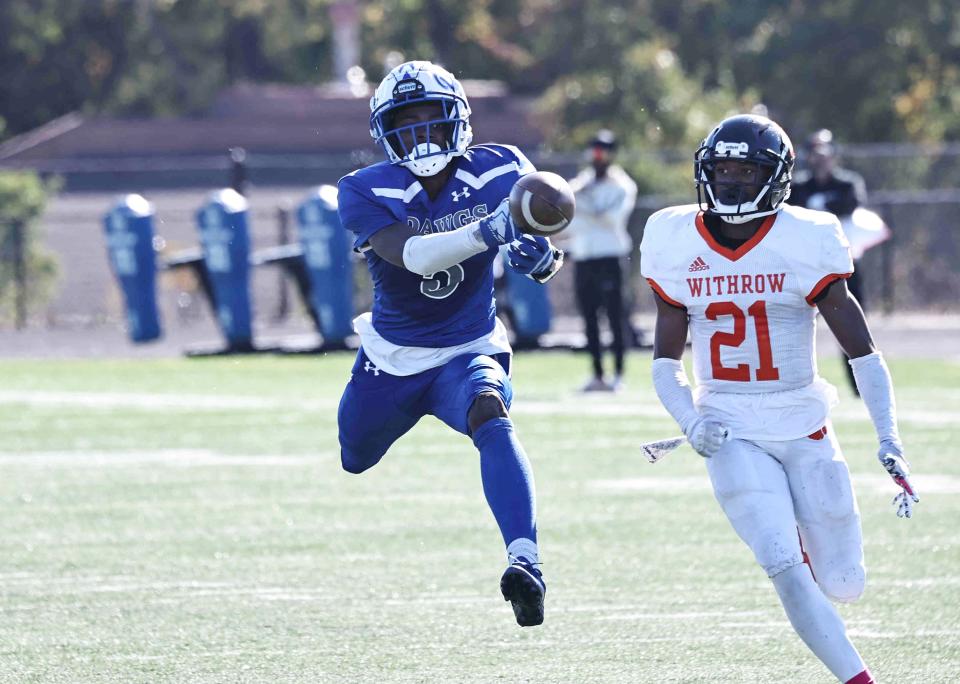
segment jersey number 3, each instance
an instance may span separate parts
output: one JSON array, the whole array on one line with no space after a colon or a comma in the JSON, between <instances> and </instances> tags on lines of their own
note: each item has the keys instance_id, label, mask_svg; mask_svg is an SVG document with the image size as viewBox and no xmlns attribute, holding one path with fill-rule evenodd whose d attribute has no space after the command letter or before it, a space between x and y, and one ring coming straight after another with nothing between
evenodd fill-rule
<instances>
[{"instance_id":1,"label":"jersey number 3","mask_svg":"<svg viewBox=\"0 0 960 684\"><path fill-rule=\"evenodd\" d=\"M731 368L721 364L720 348L724 346L739 347L746 340L746 317L744 311L733 302L713 302L706 308L705 315L710 320L716 320L722 316L732 316L734 320L734 332L717 332L710 338L711 364L714 378L718 380L749 382L751 378L750 367L744 363ZM779 380L779 370L773 364L772 354L765 301L759 299L748 308L746 314L750 315L754 320L759 358L759 365L756 369L756 380L761 381Z\"/></svg>"},{"instance_id":2,"label":"jersey number 3","mask_svg":"<svg viewBox=\"0 0 960 684\"><path fill-rule=\"evenodd\" d=\"M429 276L424 276L424 280L420 284L420 289L422 294L432 299L443 299L448 297L456 290L460 283L464 281L465 273L463 268L460 264L456 264L448 269L439 271Z\"/></svg>"}]
</instances>

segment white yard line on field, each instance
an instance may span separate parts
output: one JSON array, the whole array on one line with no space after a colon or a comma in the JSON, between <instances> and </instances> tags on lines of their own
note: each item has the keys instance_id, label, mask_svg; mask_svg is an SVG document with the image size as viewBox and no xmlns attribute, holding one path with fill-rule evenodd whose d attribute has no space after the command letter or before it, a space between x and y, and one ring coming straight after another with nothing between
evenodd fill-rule
<instances>
[{"instance_id":1,"label":"white yard line on field","mask_svg":"<svg viewBox=\"0 0 960 684\"><path fill-rule=\"evenodd\" d=\"M295 410L312 411L335 410L340 397L326 399L313 397L305 401L230 395L175 394L50 391L0 391L0 404L28 405L37 407L54 406L69 406L100 409L121 408L144 410L218 410L227 409L250 410Z\"/></svg>"},{"instance_id":2,"label":"white yard line on field","mask_svg":"<svg viewBox=\"0 0 960 684\"><path fill-rule=\"evenodd\" d=\"M175 581L144 581L140 578L126 575L108 576L78 576L60 577L41 574L35 574L25 577L19 576L12 582L7 575L2 578L9 594L20 593L32 598L58 596L96 594L147 593L163 593L166 599L175 596L185 598L247 596L266 601L321 601L338 599L338 595L321 588L274 586L261 586L249 583L202 581L195 580Z\"/></svg>"},{"instance_id":3,"label":"white yard line on field","mask_svg":"<svg viewBox=\"0 0 960 684\"><path fill-rule=\"evenodd\" d=\"M722 619L724 624L728 624L730 620L745 619L749 618L754 620L763 615L762 611L753 610L741 611L736 610L663 612L650 611L638 612L631 607L627 610L604 614L597 619L601 621L640 620L652 620L657 621L666 620L693 621ZM596 611L596 607L589 607L588 612Z\"/></svg>"},{"instance_id":4,"label":"white yard line on field","mask_svg":"<svg viewBox=\"0 0 960 684\"><path fill-rule=\"evenodd\" d=\"M335 456L333 452L321 451L307 455L262 454L252 455L222 454L210 450L171 449L167 450L107 452L90 452L80 451L16 453L0 451L0 466L7 465L41 467L57 466L71 468L124 467L141 466L145 464L175 468L230 466L248 467L263 466L309 467L321 464L324 460ZM667 493L684 493L694 491L710 491L711 487L706 473L694 476L670 476L657 471L650 475L630 478L590 480L587 484L589 488L611 492L652 491ZM925 494L960 494L960 477L948 474L922 473L914 474L913 480L919 491ZM891 492L892 484L888 476L881 472L853 474L853 483L858 492ZM650 467L636 454L638 467ZM449 450L439 449L444 453Z\"/></svg>"},{"instance_id":5,"label":"white yard line on field","mask_svg":"<svg viewBox=\"0 0 960 684\"><path fill-rule=\"evenodd\" d=\"M655 417L670 420L670 416L654 397L652 401L632 401L623 397L618 401L591 401L578 397L574 399L559 399L555 401L526 401L519 399L514 402L511 412L522 415L543 415L556 416L560 415L595 416Z\"/></svg>"},{"instance_id":6,"label":"white yard line on field","mask_svg":"<svg viewBox=\"0 0 960 684\"><path fill-rule=\"evenodd\" d=\"M66 392L29 391L29 392L4 391L0 393L0 403L9 404L24 404L35 406L65 405L96 408L178 409L221 409L225 408L246 409L257 409L274 408L277 402L254 397L209 395L191 395L132 393Z\"/></svg>"},{"instance_id":7,"label":"white yard line on field","mask_svg":"<svg viewBox=\"0 0 960 684\"><path fill-rule=\"evenodd\" d=\"M259 657L281 657L290 655L290 650L264 649L253 648L247 649L199 650L191 649L190 658L224 658L255 655ZM179 656L168 654L155 654L132 653L128 654L114 654L106 656L108 660L115 662L149 662L173 660ZM241 670L248 669L252 666L242 666Z\"/></svg>"},{"instance_id":8,"label":"white yard line on field","mask_svg":"<svg viewBox=\"0 0 960 684\"><path fill-rule=\"evenodd\" d=\"M277 657L289 655L288 650L278 650L274 649L264 650L256 648L242 649L231 648L218 650L203 650L191 649L190 658L234 658L242 656L247 657L253 655L260 657ZM148 662L174 660L179 656L168 654L146 654L135 653L131 654L117 654L106 656L109 660L117 662ZM240 669L247 669L248 665ZM241 678L234 681L243 681Z\"/></svg>"},{"instance_id":9,"label":"white yard line on field","mask_svg":"<svg viewBox=\"0 0 960 684\"><path fill-rule=\"evenodd\" d=\"M561 398L554 401L525 401L521 398L515 401L510 412L517 415L552 416L614 416L671 419L654 394L640 396L604 395L600 397L583 397ZM926 425L950 425L960 421L960 398L942 397L937 389L922 399L912 403L900 398L898 412L901 421ZM834 420L849 422L856 421L869 422L870 418L865 407L850 400L845 400L830 414Z\"/></svg>"},{"instance_id":10,"label":"white yard line on field","mask_svg":"<svg viewBox=\"0 0 960 684\"><path fill-rule=\"evenodd\" d=\"M22 453L0 452L0 465L25 465L42 467L55 466L78 467L82 468L112 466L140 466L146 464L177 467L212 466L301 466L317 464L322 459L328 457L329 453L319 451L312 455L244 455L222 454L209 450L171 449L167 450L157 450L106 452L69 451L57 452L34 452Z\"/></svg>"},{"instance_id":11,"label":"white yard line on field","mask_svg":"<svg viewBox=\"0 0 960 684\"><path fill-rule=\"evenodd\" d=\"M303 400L230 395L129 393L64 391L0 391L0 404L23 405L34 407L65 406L95 409L129 409L147 411L163 411L276 410L318 412L335 411L339 401L339 396L320 397L316 396ZM558 397L554 400L524 400L521 395L514 403L511 411L518 415L639 417L671 420L652 392L639 394ZM960 399L955 390L933 390L913 405L901 396L899 416L902 421L926 425L950 425L960 422ZM851 401L844 401L831 415L839 421L868 421L869 417L864 407ZM952 405L958 405L957 410L949 410Z\"/></svg>"},{"instance_id":12,"label":"white yard line on field","mask_svg":"<svg viewBox=\"0 0 960 684\"><path fill-rule=\"evenodd\" d=\"M675 493L697 491L711 491L711 484L705 472L702 476L679 477L659 475L611 480L606 479L592 480L587 484L590 488L608 491L654 491L666 493ZM927 473L912 475L912 480L918 491L924 494L960 494L960 477L944 474ZM888 475L882 474L856 474L852 476L854 487L858 492L883 493L893 492L893 485Z\"/></svg>"}]
</instances>

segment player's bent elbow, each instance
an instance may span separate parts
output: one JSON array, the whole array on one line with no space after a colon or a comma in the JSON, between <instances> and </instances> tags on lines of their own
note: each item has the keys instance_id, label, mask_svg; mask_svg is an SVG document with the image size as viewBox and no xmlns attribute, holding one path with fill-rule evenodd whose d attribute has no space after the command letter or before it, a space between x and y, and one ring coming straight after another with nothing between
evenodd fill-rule
<instances>
[{"instance_id":1,"label":"player's bent elbow","mask_svg":"<svg viewBox=\"0 0 960 684\"><path fill-rule=\"evenodd\" d=\"M866 581L865 569L861 565L832 570L817 576L817 582L824 594L833 601L844 603L851 603L857 601L862 595L865 589Z\"/></svg>"},{"instance_id":2,"label":"player's bent elbow","mask_svg":"<svg viewBox=\"0 0 960 684\"><path fill-rule=\"evenodd\" d=\"M425 268L417 265L404 262L404 268L411 273L427 278L433 275L437 272L446 269L438 268Z\"/></svg>"}]
</instances>

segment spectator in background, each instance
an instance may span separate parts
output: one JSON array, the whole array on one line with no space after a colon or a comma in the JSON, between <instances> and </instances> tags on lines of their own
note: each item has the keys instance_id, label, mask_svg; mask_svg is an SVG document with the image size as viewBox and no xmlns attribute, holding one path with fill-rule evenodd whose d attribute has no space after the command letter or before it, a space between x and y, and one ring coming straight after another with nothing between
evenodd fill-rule
<instances>
[{"instance_id":1,"label":"spectator in background","mask_svg":"<svg viewBox=\"0 0 960 684\"><path fill-rule=\"evenodd\" d=\"M584 320L588 349L591 356L593 374L582 391L617 391L623 387L626 319L623 295L623 259L631 254L632 242L627 230L628 221L635 205L637 186L620 166L613 164L618 143L613 133L606 129L598 131L590 143L591 164L570 182L576 197L576 215L569 229L569 244L575 263L575 285L578 305ZM614 373L611 381L607 381L603 370L599 326L599 309L605 309L612 335L612 349L614 356Z\"/></svg>"},{"instance_id":2,"label":"spectator in background","mask_svg":"<svg viewBox=\"0 0 960 684\"><path fill-rule=\"evenodd\" d=\"M843 222L849 220L854 210L866 203L866 191L863 179L859 174L837 166L832 131L822 128L809 136L805 144L807 170L798 176L792 185L789 202L794 205L833 213ZM847 281L848 289L864 308L863 276L859 260L854 260L854 273ZM853 394L859 395L849 363L844 365Z\"/></svg>"}]
</instances>

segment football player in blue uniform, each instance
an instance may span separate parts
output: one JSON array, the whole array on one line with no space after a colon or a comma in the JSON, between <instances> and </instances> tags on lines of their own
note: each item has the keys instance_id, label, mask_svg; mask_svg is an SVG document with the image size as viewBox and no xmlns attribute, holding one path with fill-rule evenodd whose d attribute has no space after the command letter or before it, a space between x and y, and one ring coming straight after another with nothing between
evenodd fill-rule
<instances>
[{"instance_id":1,"label":"football player in blue uniform","mask_svg":"<svg viewBox=\"0 0 960 684\"><path fill-rule=\"evenodd\" d=\"M508 413L512 397L510 374L511 350L503 324L496 318L492 265L505 246L512 269L545 283L561 267L563 254L545 238L521 234L510 217L507 198L518 177L536 170L521 152L512 146L492 144L471 146L470 110L462 85L445 68L420 60L395 67L382 81L371 100L370 133L385 152L388 160L356 171L339 181L339 211L342 224L355 234L354 249L364 254L374 285L373 311L354 320L362 344L340 404L338 418L342 467L358 474L377 464L390 446L427 414L433 415L461 434L469 435L479 451L483 490L506 544L508 566L501 579L501 590L522 627L543 622L545 586L539 567L534 487L531 468Z\"/></svg>"}]
</instances>

